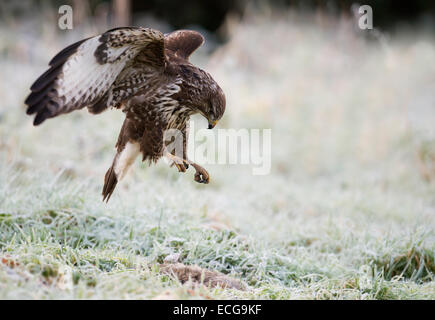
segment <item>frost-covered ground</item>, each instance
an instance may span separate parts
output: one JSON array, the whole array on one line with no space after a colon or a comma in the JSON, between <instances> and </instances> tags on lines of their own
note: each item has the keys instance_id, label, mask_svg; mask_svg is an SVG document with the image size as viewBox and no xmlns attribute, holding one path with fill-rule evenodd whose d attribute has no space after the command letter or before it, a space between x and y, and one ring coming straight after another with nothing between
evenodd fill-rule
<instances>
[{"instance_id":1,"label":"frost-covered ground","mask_svg":"<svg viewBox=\"0 0 435 320\"><path fill-rule=\"evenodd\" d=\"M253 176L249 166L205 165L213 177L209 186L194 183L192 170L182 175L162 162L152 168L137 161L108 204L102 203L100 194L104 175L112 160L116 138L123 119L123 112L113 111L92 117L85 110L48 121L38 128L33 127L31 118L25 115L23 101L33 80L44 70L49 59L64 46L92 33L77 31L59 34L45 24L39 28L14 25L0 29L0 298L154 298L159 297L245 299L435 299L435 42L416 32L390 39L379 36L366 40L355 33L350 22L321 19L305 24L296 15L274 16L264 14L251 17L240 23L230 20L227 26L230 40L210 57L204 57L202 49L192 60L207 69L221 85L227 96L227 110L219 128L272 128L272 173L265 176ZM158 265L167 257L179 253L181 263L220 271L246 283L246 290L192 287L160 272ZM206 124L196 117L196 129Z\"/></svg>"}]
</instances>

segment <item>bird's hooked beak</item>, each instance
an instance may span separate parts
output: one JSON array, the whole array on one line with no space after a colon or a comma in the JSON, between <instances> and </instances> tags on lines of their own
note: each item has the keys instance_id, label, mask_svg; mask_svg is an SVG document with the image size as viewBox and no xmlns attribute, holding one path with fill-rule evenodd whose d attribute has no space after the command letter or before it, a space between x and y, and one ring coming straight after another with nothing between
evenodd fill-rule
<instances>
[{"instance_id":1,"label":"bird's hooked beak","mask_svg":"<svg viewBox=\"0 0 435 320\"><path fill-rule=\"evenodd\" d=\"M209 121L208 129L213 129L216 125L218 122L217 120L213 121Z\"/></svg>"}]
</instances>

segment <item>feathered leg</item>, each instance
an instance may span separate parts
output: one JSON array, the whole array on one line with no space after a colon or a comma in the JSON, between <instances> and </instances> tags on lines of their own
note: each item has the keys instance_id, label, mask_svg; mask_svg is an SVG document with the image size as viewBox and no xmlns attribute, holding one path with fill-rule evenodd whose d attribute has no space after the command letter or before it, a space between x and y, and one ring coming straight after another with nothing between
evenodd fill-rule
<instances>
[{"instance_id":1,"label":"feathered leg","mask_svg":"<svg viewBox=\"0 0 435 320\"><path fill-rule=\"evenodd\" d=\"M140 144L138 141L139 136L135 131L141 132L141 129L136 126L134 122L129 119L126 119L120 132L116 146L117 150L117 154L115 156L111 166L106 173L103 190L102 189L103 201L107 202L110 198L118 182L123 178L134 161L140 152Z\"/></svg>"},{"instance_id":2,"label":"feathered leg","mask_svg":"<svg viewBox=\"0 0 435 320\"><path fill-rule=\"evenodd\" d=\"M117 182L123 178L134 161L140 153L140 144L137 142L127 142L123 148L119 152L119 148L112 165L107 172L105 176L105 181L102 193L103 197L103 201L108 201L116 186Z\"/></svg>"}]
</instances>

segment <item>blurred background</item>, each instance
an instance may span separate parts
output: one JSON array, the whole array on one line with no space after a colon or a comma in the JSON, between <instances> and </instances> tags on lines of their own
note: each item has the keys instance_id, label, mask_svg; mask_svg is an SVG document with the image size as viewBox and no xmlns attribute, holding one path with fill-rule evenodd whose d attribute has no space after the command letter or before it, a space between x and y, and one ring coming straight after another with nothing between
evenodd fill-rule
<instances>
[{"instance_id":1,"label":"blurred background","mask_svg":"<svg viewBox=\"0 0 435 320\"><path fill-rule=\"evenodd\" d=\"M118 0L110 1L28 1L2 1L0 7L0 55L1 59L0 92L0 139L1 157L7 161L50 163L55 169L71 166L71 171L90 172L105 167L107 162L99 159L109 156L122 120L122 113L108 112L98 117L90 117L83 111L56 118L37 128L32 127L30 117L25 116L23 103L31 84L46 68L47 63L54 54L70 43L117 26L131 25L152 27L165 32L180 28L190 28L202 32L208 41L193 57L193 62L208 70L222 86L227 95L228 109L220 127L243 128L273 128L273 176L294 177L322 177L326 175L349 178L375 175L396 181L411 179L422 185L432 183L435 178L434 121L435 67L432 62L435 54L434 40L434 3L416 0L400 6L393 1L366 1L373 9L374 30L358 29L359 4L351 1L135 1ZM62 30L58 27L59 7L68 3L73 9L73 30ZM55 134L60 127L76 134ZM95 135L94 139L86 139L89 134Z\"/></svg>"},{"instance_id":2,"label":"blurred background","mask_svg":"<svg viewBox=\"0 0 435 320\"><path fill-rule=\"evenodd\" d=\"M358 29L358 2L344 0L312 1L283 0L269 1L203 1L199 0L93 1L9 1L1 0L0 5L0 208L4 212L36 213L58 208L70 208L115 217L139 216L150 225L161 224L154 212L161 212L181 223L215 223L214 228L226 227L274 246L284 255L293 257L305 272L319 272L336 277L356 270L369 261L380 262L407 255L411 247L425 248L430 254L428 269L418 277L432 277L434 272L435 216L435 1L363 1L373 8L373 30ZM83 110L46 121L40 127L33 127L31 118L25 114L24 100L33 81L47 69L48 61L65 46L113 27L127 25L150 27L166 32L181 28L195 29L204 34L207 42L191 58L192 62L208 71L222 87L227 97L227 110L218 128L272 128L272 172L265 176L253 176L250 165L206 165L213 182L206 186L195 184L192 171L182 175L163 163L150 167L138 160L107 205L99 203L104 174L112 162L116 139L123 120L122 112L114 110L93 117ZM74 15L73 30L62 30L58 27L59 5L72 5ZM206 128L205 120L194 116L195 128ZM213 267L230 271L216 262ZM283 275L279 285L288 286ZM228 268L238 268L238 263Z\"/></svg>"},{"instance_id":3,"label":"blurred background","mask_svg":"<svg viewBox=\"0 0 435 320\"><path fill-rule=\"evenodd\" d=\"M434 55L435 4L427 1L414 1L399 5L393 1L366 1L373 9L374 30L358 29L359 4L351 1L226 1L136 1L130 0L96 1L32 1L0 1L0 55L1 59L0 92L1 156L37 159L36 150L52 148L38 154L51 160L50 153L57 153L62 146L71 151L71 142L63 141L40 145L26 144L25 134L43 140L57 138L49 135L52 127L88 125L78 120L105 123L111 117L121 122L122 114L113 112L97 117L87 117L85 110L52 120L40 128L33 128L29 117L25 116L23 102L31 84L46 68L47 63L54 54L70 43L103 32L112 27L130 25L151 27L167 32L181 28L192 28L204 34L207 41L192 58L194 63L209 70L227 93L228 111L221 126L239 128L273 128L273 167L275 174L320 174L373 167L383 173L390 172L395 180L403 174L421 178L424 184L434 179L434 68L432 63ZM65 3L73 7L73 30L62 30L58 27L59 7ZM81 160L84 152L101 154L101 146L83 145L76 157ZM81 135L90 134L80 129L78 134L67 138L86 143ZM102 129L91 134L109 135L108 130ZM108 139L98 144L112 143L113 139ZM119 128L114 124L113 137Z\"/></svg>"}]
</instances>

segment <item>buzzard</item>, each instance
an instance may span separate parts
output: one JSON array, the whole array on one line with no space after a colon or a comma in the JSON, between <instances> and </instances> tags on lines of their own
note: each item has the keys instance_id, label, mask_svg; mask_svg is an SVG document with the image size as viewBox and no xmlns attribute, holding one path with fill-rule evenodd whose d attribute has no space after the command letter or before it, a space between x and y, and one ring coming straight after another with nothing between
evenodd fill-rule
<instances>
[{"instance_id":1,"label":"buzzard","mask_svg":"<svg viewBox=\"0 0 435 320\"><path fill-rule=\"evenodd\" d=\"M185 172L191 164L196 171L194 180L200 183L209 183L209 174L205 169L188 159L186 154L189 116L198 113L202 115L208 120L210 130L214 127L225 111L225 95L219 86L209 74L189 62L189 57L205 40L199 32L187 30L179 30L165 35L154 29L138 27L122 27L109 30L100 35L79 41L60 51L49 63L50 68L37 79L30 88L31 92L25 101L28 115L36 114L33 124L36 126L48 119L86 107L91 114L98 114L110 108L121 109L126 115L116 145L117 151L112 164L105 176L104 186L102 192L104 202L109 200L118 182L125 174L137 156L142 153L142 161L156 162L163 156L167 156L180 172ZM184 146L182 156L178 156L173 152L167 152L165 148L168 144L164 137L165 131L171 129L177 129Z\"/></svg>"}]
</instances>

